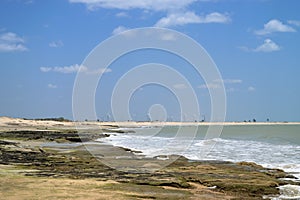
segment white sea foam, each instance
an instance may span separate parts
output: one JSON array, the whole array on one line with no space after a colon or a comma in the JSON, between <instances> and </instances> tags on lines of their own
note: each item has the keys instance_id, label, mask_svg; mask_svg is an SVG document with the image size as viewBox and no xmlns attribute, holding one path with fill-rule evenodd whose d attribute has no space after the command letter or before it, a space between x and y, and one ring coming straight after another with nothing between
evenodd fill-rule
<instances>
[{"instance_id":1,"label":"white sea foam","mask_svg":"<svg viewBox=\"0 0 300 200\"><path fill-rule=\"evenodd\" d=\"M223 160L236 162L243 161L255 162L269 168L279 168L289 172L300 173L300 146L287 144L285 145L275 145L271 143L247 140L243 140L223 139L219 138L207 140L195 140L190 144L189 148L185 148L187 141L172 138L153 136L155 137L131 134L122 134L114 133L110 137L99 139L102 141L115 145L142 151L144 155L155 157L153 156L161 155L180 154L190 159L199 160L207 159L212 160ZM211 147L209 152L204 158L200 151L207 147Z\"/></svg>"},{"instance_id":2,"label":"white sea foam","mask_svg":"<svg viewBox=\"0 0 300 200\"><path fill-rule=\"evenodd\" d=\"M280 195L277 197L272 198L272 200L288 200L286 199L295 200L299 200L300 198L300 186L294 185L293 185L287 184L289 185L284 185L279 187L280 191Z\"/></svg>"},{"instance_id":3,"label":"white sea foam","mask_svg":"<svg viewBox=\"0 0 300 200\"><path fill-rule=\"evenodd\" d=\"M278 168L290 173L299 179L294 179L296 182L300 180L300 145L276 137L276 139L270 136L266 137L258 137L257 133L253 139L249 136L241 138L237 136L233 137L218 138L206 140L197 137L192 141L185 140L184 138L180 138L180 139L169 136L161 135L154 135L156 136L141 133L142 129L138 129L139 134L130 133L128 134L113 134L109 137L100 140L114 145L142 151L145 156L154 157L160 155L169 155L173 154L182 155L190 159L197 160L220 160L238 162L243 161L254 162L268 168ZM287 185L279 187L281 194L279 197L275 197L272 199L300 199L300 186ZM149 131L149 128L148 128L143 130ZM187 143L191 143L188 146Z\"/></svg>"}]
</instances>

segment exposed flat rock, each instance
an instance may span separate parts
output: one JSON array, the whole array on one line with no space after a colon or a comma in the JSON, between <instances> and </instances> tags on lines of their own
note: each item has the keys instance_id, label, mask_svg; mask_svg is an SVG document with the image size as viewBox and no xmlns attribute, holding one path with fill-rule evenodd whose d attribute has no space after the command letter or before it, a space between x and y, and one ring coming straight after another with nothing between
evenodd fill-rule
<instances>
[{"instance_id":1,"label":"exposed flat rock","mask_svg":"<svg viewBox=\"0 0 300 200\"><path fill-rule=\"evenodd\" d=\"M121 199L236 199L261 199L265 195L275 195L279 192L277 186L289 183L280 179L290 176L281 170L271 169L267 169L254 163L249 163L245 162L237 163L218 161L192 161L185 158L174 155L178 159L167 166L157 171L150 173L134 170L127 172L119 171L104 165L101 159L110 155L122 155L125 157L124 162L137 161L142 158L135 156L140 152L135 152L128 149L99 143L101 150L97 158L91 155L84 146L78 143L80 138L76 132L72 130L54 131L44 131L17 130L13 131L4 131L0 132L0 171L4 172L8 170L1 166L14 166L22 170L18 173L27 176L23 179L24 183L18 179L9 178L10 181L16 181L16 184L26 184L32 176L39 184L41 180L58 180L67 190L68 186L63 183L73 180L87 180L104 193L107 191L113 191L117 193L116 198ZM156 158L147 158L148 168L166 161L160 158L169 158L163 155ZM86 133L85 137L90 141L97 137L101 136L105 137L108 135L101 135L100 131L90 134ZM50 146L40 146L44 142L51 142L55 144L59 144L55 148ZM95 180L107 183L100 186L94 182ZM7 177L1 173L0 179L7 180ZM6 189L16 190L5 186ZM115 158L112 156L112 163ZM1 192L5 192L2 187ZM74 189L71 185L70 190Z\"/></svg>"}]
</instances>

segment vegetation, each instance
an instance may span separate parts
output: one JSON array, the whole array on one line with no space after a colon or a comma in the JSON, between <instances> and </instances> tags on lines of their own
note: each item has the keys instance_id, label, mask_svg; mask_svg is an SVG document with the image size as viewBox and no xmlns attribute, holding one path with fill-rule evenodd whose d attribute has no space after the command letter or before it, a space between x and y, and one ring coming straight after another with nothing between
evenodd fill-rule
<instances>
[{"instance_id":1,"label":"vegetation","mask_svg":"<svg viewBox=\"0 0 300 200\"><path fill-rule=\"evenodd\" d=\"M60 117L56 118L38 118L34 120L48 121L52 121L65 122L72 122L72 120L66 119L63 117Z\"/></svg>"}]
</instances>

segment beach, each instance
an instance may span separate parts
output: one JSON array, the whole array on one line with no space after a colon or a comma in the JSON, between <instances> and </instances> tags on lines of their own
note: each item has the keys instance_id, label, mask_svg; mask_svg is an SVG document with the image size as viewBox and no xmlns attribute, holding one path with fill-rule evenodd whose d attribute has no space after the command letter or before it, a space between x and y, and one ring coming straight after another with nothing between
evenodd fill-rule
<instances>
[{"instance_id":1,"label":"beach","mask_svg":"<svg viewBox=\"0 0 300 200\"><path fill-rule=\"evenodd\" d=\"M75 127L79 125L85 125L110 126L131 127L154 126L178 126L182 125L184 126L207 125L225 125L223 126L230 125L272 125L276 124L281 125L291 124L296 125L300 125L300 122L175 122L177 121L172 122L166 121L168 122L153 121L137 122L133 121L109 122L102 121L98 122L97 121L69 122L64 122L45 120L35 120L27 119L25 120L21 118L0 117L0 126L4 127L9 128L9 126L19 126L29 128L31 127L38 128L39 126L44 127L55 127L64 126L65 128L70 127Z\"/></svg>"},{"instance_id":2,"label":"beach","mask_svg":"<svg viewBox=\"0 0 300 200\"><path fill-rule=\"evenodd\" d=\"M1 195L8 199L104 199L258 199L275 197L279 195L279 187L284 185L295 184L290 180L293 176L281 170L265 168L252 162L231 162L219 160L192 161L182 156L177 156L172 163L154 172L144 171L137 171L133 168L126 171L115 169L103 164L97 157L90 154L82 143L78 142L83 137L78 135L74 122L65 122L15 119L1 116L0 123L0 145L1 149L0 162ZM154 126L152 122L137 123L133 122L114 123L106 122L81 122L89 133L84 137L87 143L100 138L106 139L112 137L108 134L125 134L128 127ZM119 155L131 156L132 162L137 160L136 156L137 151L104 143L100 143L102 154ZM147 158L147 162L162 164L165 160L154 158ZM163 123L153 123L160 127ZM114 163L115 159L109 159ZM98 130L94 127L98 125ZM170 154L169 159L173 159Z\"/></svg>"}]
</instances>

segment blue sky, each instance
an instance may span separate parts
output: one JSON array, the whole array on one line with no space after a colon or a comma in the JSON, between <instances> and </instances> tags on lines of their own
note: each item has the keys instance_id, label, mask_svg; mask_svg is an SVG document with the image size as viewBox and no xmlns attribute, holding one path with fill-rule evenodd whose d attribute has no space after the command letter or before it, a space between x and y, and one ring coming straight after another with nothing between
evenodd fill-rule
<instances>
[{"instance_id":1,"label":"blue sky","mask_svg":"<svg viewBox=\"0 0 300 200\"><path fill-rule=\"evenodd\" d=\"M0 5L0 88L1 92L0 105L0 116L6 116L32 118L61 116L72 119L72 91L76 74L86 56L99 43L112 36L128 29L154 26L173 29L188 35L204 47L213 59L221 73L226 90L227 100L227 121L241 121L255 118L259 121L265 121L268 117L272 121L300 121L300 81L298 77L300 73L300 2L296 0L247 0L243 1L227 0L134 0L127 1L119 0L50 0L46 1L28 0L1 0ZM111 89L118 78L123 73L136 65L155 61L172 65L190 80L200 102L202 116L210 116L208 88L218 87L218 81L213 85L205 85L201 79L193 74L193 70L185 63L165 53L144 51L120 60L110 70L103 72L103 84L101 81L96 97L97 114L102 120L111 117L110 104ZM150 105L163 104L170 119L176 120L179 111L176 99L167 89L154 86L147 86L136 92L129 103L134 120L146 120ZM175 86L184 89L183 84Z\"/></svg>"}]
</instances>

